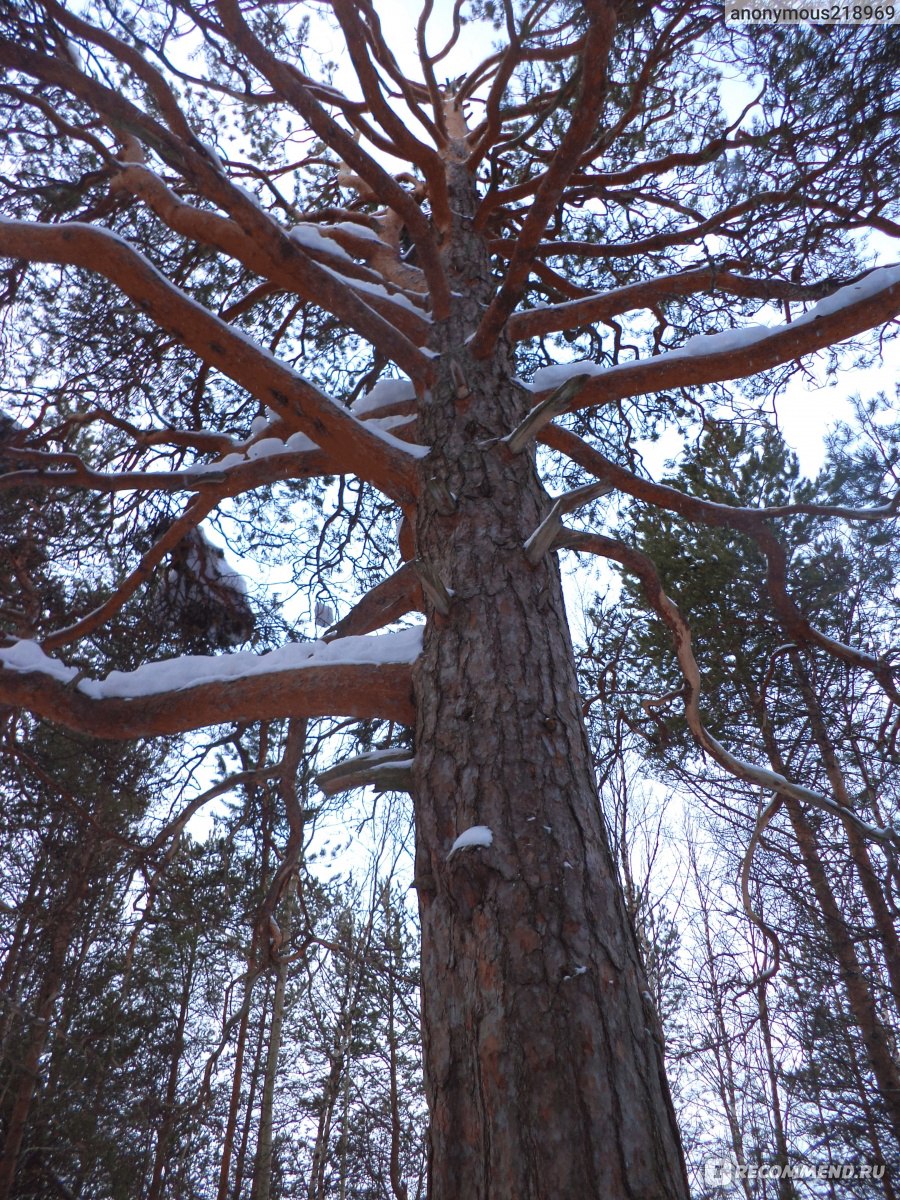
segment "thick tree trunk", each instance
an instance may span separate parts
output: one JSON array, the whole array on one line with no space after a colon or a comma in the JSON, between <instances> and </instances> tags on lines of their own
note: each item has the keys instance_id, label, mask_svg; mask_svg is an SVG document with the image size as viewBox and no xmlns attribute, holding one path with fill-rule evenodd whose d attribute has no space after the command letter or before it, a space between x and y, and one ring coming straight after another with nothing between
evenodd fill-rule
<instances>
[{"instance_id":1,"label":"thick tree trunk","mask_svg":"<svg viewBox=\"0 0 900 1200\"><path fill-rule=\"evenodd\" d=\"M448 167L457 225L445 249L457 308L434 336L446 371L420 408L421 438L434 449L424 463L423 496L417 516L417 554L451 591L447 615L432 611L416 675L417 873L422 927L423 1030L431 1123L433 1200L529 1200L688 1196L680 1145L663 1071L660 1039L606 839L584 726L557 565L552 555L532 568L522 546L546 512L546 500L528 452L513 456L500 440L528 411L528 395L514 381L510 356L502 344L490 358L474 362L465 345L487 298L489 275L483 246L470 231L473 194L465 169ZM490 827L493 843L449 853L457 835L475 824ZM456 498L454 511L428 481L437 478Z\"/></svg>"}]
</instances>

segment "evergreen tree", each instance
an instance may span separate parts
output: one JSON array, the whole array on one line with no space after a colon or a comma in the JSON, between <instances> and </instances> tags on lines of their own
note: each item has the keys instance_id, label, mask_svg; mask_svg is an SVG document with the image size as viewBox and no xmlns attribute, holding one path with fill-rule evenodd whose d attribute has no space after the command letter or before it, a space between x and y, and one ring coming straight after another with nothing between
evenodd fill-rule
<instances>
[{"instance_id":1,"label":"evergreen tree","mask_svg":"<svg viewBox=\"0 0 900 1200\"><path fill-rule=\"evenodd\" d=\"M43 497L93 496L98 516L84 542L78 524L53 576L91 578L65 611L39 601L0 646L0 700L91 737L128 740L209 730L212 744L258 723L331 717L360 722L368 754L340 764L344 784L407 788L413 793L431 1197L686 1196L688 1185L643 967L602 820L555 551L567 544L633 565L678 639L690 731L726 772L834 814L827 797L728 749L702 724L690 644L649 560L615 538L563 529L561 518L612 488L669 513L710 514L700 499L646 480L634 444L667 428L686 435L725 408L752 413L795 363L881 329L900 312L897 267L870 268L858 231L897 235L897 28L734 27L716 3L454 4L446 31L431 3L422 5L409 64L375 4L333 0L325 11L231 0L132 0L77 6L52 0L0 7L4 157L0 230L10 415L21 428L4 486L24 489L29 514ZM812 647L897 698L890 660L814 625L792 591L802 585L764 515L726 511L718 528L752 533L767 563L772 610L805 665ZM270 621L258 650L204 654L260 633L234 588L198 565L217 537L258 558L321 618L330 605L340 617L315 643ZM265 1026L253 1017L255 971L273 987L272 939L255 922L245 951L233 1062L217 1189L224 1200L245 1141L237 1126L243 1098L263 1077ZM270 805L254 809L255 881L263 890L276 880ZM728 122L719 89L727 76L766 83L746 113ZM846 815L864 848L897 841L887 825ZM323 20L340 39L348 76L322 60ZM186 601L185 621L153 616L172 593ZM218 606L196 630L196 584ZM474 30L479 48L451 67L454 45ZM418 612L425 624L369 636ZM867 1052L885 1048L879 1025L867 1034ZM573 489L553 503L544 485ZM889 520L893 504L859 519Z\"/></svg>"}]
</instances>

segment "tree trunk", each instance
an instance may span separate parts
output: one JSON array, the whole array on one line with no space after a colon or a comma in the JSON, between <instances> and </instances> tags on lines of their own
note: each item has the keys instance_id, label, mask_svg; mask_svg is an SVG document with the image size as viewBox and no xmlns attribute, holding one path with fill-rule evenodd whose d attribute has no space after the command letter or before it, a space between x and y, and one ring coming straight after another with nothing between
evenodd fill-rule
<instances>
[{"instance_id":1,"label":"tree trunk","mask_svg":"<svg viewBox=\"0 0 900 1200\"><path fill-rule=\"evenodd\" d=\"M176 1123L179 1073L184 1049L184 1038L193 987L196 956L196 942L191 940L174 1036L170 1056L169 1070L163 1107L163 1117L157 1132L157 1141L151 1181L146 1200L160 1200L163 1194L163 1177L168 1158L170 1141Z\"/></svg>"},{"instance_id":2,"label":"tree trunk","mask_svg":"<svg viewBox=\"0 0 900 1200\"><path fill-rule=\"evenodd\" d=\"M247 957L247 974L244 981L241 1012L228 1114L222 1145L222 1154L219 1171L217 1194L217 1200L227 1200L229 1185L231 1161L233 1153L241 1091L241 1087L252 996L253 985L256 979L255 966L257 955L257 932L254 931Z\"/></svg>"},{"instance_id":3,"label":"tree trunk","mask_svg":"<svg viewBox=\"0 0 900 1200\"><path fill-rule=\"evenodd\" d=\"M779 1086L781 1072L775 1056L767 994L768 980L758 983L756 990L760 1029L762 1037L772 1105L772 1118L775 1147L775 1163L781 1167L784 1172L790 1163ZM778 1200L796 1200L798 1194L794 1183L789 1174L783 1172L778 1181Z\"/></svg>"},{"instance_id":4,"label":"tree trunk","mask_svg":"<svg viewBox=\"0 0 900 1200\"><path fill-rule=\"evenodd\" d=\"M65 962L73 937L73 933L89 883L94 844L90 843L81 847L74 860L72 875L60 908L50 916L53 922L48 959L35 1009L31 1035L18 1075L6 1129L6 1136L0 1157L0 1200L8 1200L12 1193L21 1149L40 1072L40 1062L50 1031L54 1007L64 978Z\"/></svg>"},{"instance_id":5,"label":"tree trunk","mask_svg":"<svg viewBox=\"0 0 900 1200\"><path fill-rule=\"evenodd\" d=\"M809 881L817 902L834 960L838 966L851 1011L861 1035L880 1096L895 1135L900 1142L900 1072L891 1052L890 1033L880 1018L873 994L855 948L852 933L845 921L820 854L814 832L798 800L785 797L785 807ZM788 769L772 734L770 724L766 722L760 726L768 758L774 770L789 778ZM757 701L758 709L762 712L761 702Z\"/></svg>"},{"instance_id":6,"label":"tree trunk","mask_svg":"<svg viewBox=\"0 0 900 1200\"><path fill-rule=\"evenodd\" d=\"M465 345L487 299L490 275L483 243L470 231L475 192L463 165L447 165L456 226L445 241L445 260L456 296L453 315L436 328L432 348L443 352L441 377L420 408L421 439L434 448L423 464L423 484L416 529L418 556L450 591L447 615L432 611L416 673L416 748L417 880L422 930L423 1036L431 1122L432 1200L526 1200L688 1196L682 1154L663 1070L659 1036L602 824L556 561L551 554L533 568L522 547L546 512L546 499L529 452L513 455L501 441L529 411L529 395L515 382L511 357L503 344L488 358L475 362ZM474 825L489 826L493 841L448 855L457 834ZM454 511L432 484L435 478L455 496Z\"/></svg>"},{"instance_id":7,"label":"tree trunk","mask_svg":"<svg viewBox=\"0 0 900 1200\"><path fill-rule=\"evenodd\" d=\"M900 940L881 885L872 863L867 843L851 819L841 817L847 835L851 858L872 912L889 977L895 1006L900 1012ZM818 747L836 801L847 813L855 810L847 789L834 744L827 730L824 713L799 651L792 651L791 660L806 707L812 733Z\"/></svg>"},{"instance_id":8,"label":"tree trunk","mask_svg":"<svg viewBox=\"0 0 900 1200\"><path fill-rule=\"evenodd\" d=\"M271 1181L274 1128L273 1124L275 1091L283 1024L288 966L286 960L278 963L276 984L273 1002L263 1088L252 1189L252 1200L269 1200ZM289 947L292 928L296 876L292 876L287 885L285 902L281 925L284 936L284 946Z\"/></svg>"}]
</instances>

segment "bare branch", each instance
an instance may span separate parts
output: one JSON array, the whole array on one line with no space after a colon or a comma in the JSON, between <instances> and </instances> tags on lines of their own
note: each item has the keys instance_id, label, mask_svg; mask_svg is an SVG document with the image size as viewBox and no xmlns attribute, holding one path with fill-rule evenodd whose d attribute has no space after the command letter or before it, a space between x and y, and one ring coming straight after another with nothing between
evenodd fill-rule
<instances>
[{"instance_id":1,"label":"bare branch","mask_svg":"<svg viewBox=\"0 0 900 1200\"><path fill-rule=\"evenodd\" d=\"M327 797L346 791L373 786L379 791L410 791L412 784L412 751L406 747L396 749L378 750L346 760L318 774L315 781Z\"/></svg>"}]
</instances>

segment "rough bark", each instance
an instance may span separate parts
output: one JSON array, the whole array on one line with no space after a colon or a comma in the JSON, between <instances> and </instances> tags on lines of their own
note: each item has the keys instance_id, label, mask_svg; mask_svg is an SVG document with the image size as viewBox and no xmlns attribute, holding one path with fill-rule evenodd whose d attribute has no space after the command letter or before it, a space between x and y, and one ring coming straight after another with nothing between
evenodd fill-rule
<instances>
[{"instance_id":1,"label":"rough bark","mask_svg":"<svg viewBox=\"0 0 900 1200\"><path fill-rule=\"evenodd\" d=\"M543 1200L547 1197L685 1197L687 1190L680 1144L663 1072L660 1044L634 938L622 901L596 795L557 565L551 556L531 567L522 546L546 512L546 499L528 452L513 456L501 441L527 413L528 397L514 381L511 358L504 344L476 363L465 345L488 299L490 277L483 245L470 229L475 196L464 166L447 165L455 226L445 245L445 262L456 295L450 319L436 326L433 348L442 351L440 378L420 407L423 440L435 448L424 462L425 481L437 476L457 498L450 516L431 505L435 488L421 487L416 551L451 591L447 615L432 611L416 676L417 871L422 929L422 980L426 1083L431 1109L431 1197L435 1200ZM493 843L448 854L457 835L474 824L491 828Z\"/></svg>"}]
</instances>

